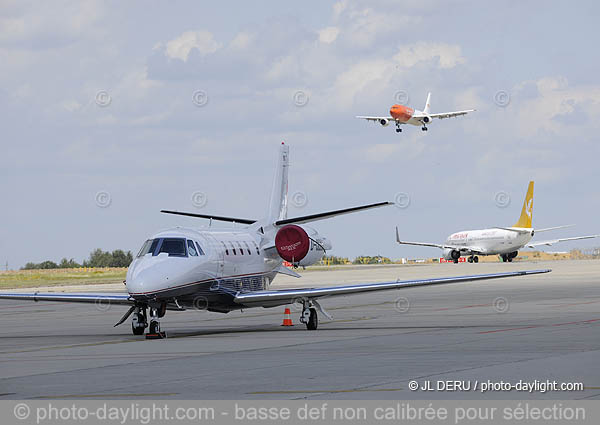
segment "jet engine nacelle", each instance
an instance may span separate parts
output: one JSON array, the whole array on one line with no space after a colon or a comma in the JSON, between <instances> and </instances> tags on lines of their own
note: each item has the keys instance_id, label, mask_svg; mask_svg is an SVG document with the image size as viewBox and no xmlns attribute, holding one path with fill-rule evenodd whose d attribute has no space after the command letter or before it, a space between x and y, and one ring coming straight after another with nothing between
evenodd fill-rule
<instances>
[{"instance_id":1,"label":"jet engine nacelle","mask_svg":"<svg viewBox=\"0 0 600 425\"><path fill-rule=\"evenodd\" d=\"M380 119L379 122L381 125L385 127L389 125L389 120L387 119Z\"/></svg>"},{"instance_id":2,"label":"jet engine nacelle","mask_svg":"<svg viewBox=\"0 0 600 425\"><path fill-rule=\"evenodd\" d=\"M325 254L327 249L331 249L331 242L325 238L320 236L315 230L307 226L287 225L280 228L275 237L275 247L280 257L296 266L306 266L314 264L321 260Z\"/></svg>"},{"instance_id":3,"label":"jet engine nacelle","mask_svg":"<svg viewBox=\"0 0 600 425\"><path fill-rule=\"evenodd\" d=\"M422 118L423 123L427 124L431 123L432 119L430 116L426 116Z\"/></svg>"},{"instance_id":4,"label":"jet engine nacelle","mask_svg":"<svg viewBox=\"0 0 600 425\"><path fill-rule=\"evenodd\" d=\"M460 258L460 253L458 250L450 249L445 249L444 252L444 259L449 260L456 260Z\"/></svg>"}]
</instances>

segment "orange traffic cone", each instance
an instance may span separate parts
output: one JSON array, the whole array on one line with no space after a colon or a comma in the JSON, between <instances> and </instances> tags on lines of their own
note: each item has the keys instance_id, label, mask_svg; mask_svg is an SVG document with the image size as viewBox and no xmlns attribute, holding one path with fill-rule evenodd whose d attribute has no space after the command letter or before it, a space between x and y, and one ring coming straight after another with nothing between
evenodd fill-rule
<instances>
[{"instance_id":1,"label":"orange traffic cone","mask_svg":"<svg viewBox=\"0 0 600 425\"><path fill-rule=\"evenodd\" d=\"M281 326L293 326L293 323L291 317L291 313L290 308L285 308L283 322Z\"/></svg>"}]
</instances>

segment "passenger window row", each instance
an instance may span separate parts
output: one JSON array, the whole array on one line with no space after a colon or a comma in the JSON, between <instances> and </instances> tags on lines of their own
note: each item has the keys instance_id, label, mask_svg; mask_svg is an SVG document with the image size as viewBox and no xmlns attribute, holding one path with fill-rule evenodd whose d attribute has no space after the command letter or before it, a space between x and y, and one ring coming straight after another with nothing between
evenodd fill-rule
<instances>
[{"instance_id":1,"label":"passenger window row","mask_svg":"<svg viewBox=\"0 0 600 425\"><path fill-rule=\"evenodd\" d=\"M252 255L252 250L250 244L246 241L220 241L226 255L236 255L234 256L241 255ZM256 242L252 241L252 243L257 255L260 255L260 250Z\"/></svg>"}]
</instances>

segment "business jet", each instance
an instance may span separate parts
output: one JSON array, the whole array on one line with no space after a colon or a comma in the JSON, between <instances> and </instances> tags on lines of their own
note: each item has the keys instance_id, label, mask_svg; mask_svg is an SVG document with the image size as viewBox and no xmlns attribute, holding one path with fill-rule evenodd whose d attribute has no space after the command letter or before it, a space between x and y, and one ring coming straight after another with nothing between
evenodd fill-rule
<instances>
[{"instance_id":1,"label":"business jet","mask_svg":"<svg viewBox=\"0 0 600 425\"><path fill-rule=\"evenodd\" d=\"M533 198L534 181L530 181L522 209L521 216L515 225L511 227L496 227L480 230L466 230L451 234L443 244L404 241L400 239L398 228L396 226L396 239L399 244L434 247L443 249L443 258L458 263L461 256L468 256L468 263L478 263L478 255L500 255L502 262L511 262L518 254L518 250L524 248L533 248L544 245L549 246L561 242L575 240L595 238L600 235L593 235L572 237L548 240L531 243L530 242L535 233L544 232L573 226L571 225L561 226L539 229L533 229L532 224Z\"/></svg>"},{"instance_id":2,"label":"business jet","mask_svg":"<svg viewBox=\"0 0 600 425\"><path fill-rule=\"evenodd\" d=\"M472 109L459 111L439 113L430 113L430 106L431 93L428 93L427 100L423 112L403 105L397 104L392 105L389 112L390 116L357 116L357 118L379 123L385 127L393 122L396 126L396 132L402 132L401 124L409 124L417 126L421 126L422 131L428 131L428 125L436 118L441 119L461 116L476 110Z\"/></svg>"},{"instance_id":3,"label":"business jet","mask_svg":"<svg viewBox=\"0 0 600 425\"><path fill-rule=\"evenodd\" d=\"M127 293L0 293L0 299L96 303L130 306L115 326L121 325L132 315L131 327L134 335L142 335L148 327L146 338L153 339L167 336L160 328L160 320L167 312L194 309L225 313L235 310L257 307L272 307L296 303L303 305L300 320L308 330L316 330L318 325L318 311L331 320L330 316L321 305L320 300L325 298L377 291L509 277L546 273L551 270L535 270L416 280L371 283L303 289L270 290L269 286L278 274L301 277L294 269L282 265L285 260L295 267L316 264L331 247L331 242L306 224L336 216L392 205L389 201L291 218L287 218L289 151L288 145L282 144L278 153L278 162L266 217L259 220L164 210L160 212L209 220L209 227L200 229L178 227L156 233L145 241L136 257L128 268L125 282ZM212 229L212 221L235 223L230 229Z\"/></svg>"}]
</instances>

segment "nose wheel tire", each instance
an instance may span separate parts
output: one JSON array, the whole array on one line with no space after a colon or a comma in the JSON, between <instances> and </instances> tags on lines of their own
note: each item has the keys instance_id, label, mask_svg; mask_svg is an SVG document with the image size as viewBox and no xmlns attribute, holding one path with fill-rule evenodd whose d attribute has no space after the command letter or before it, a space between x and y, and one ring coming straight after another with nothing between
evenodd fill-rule
<instances>
[{"instance_id":1,"label":"nose wheel tire","mask_svg":"<svg viewBox=\"0 0 600 425\"><path fill-rule=\"evenodd\" d=\"M139 309L137 310L140 311L133 314L131 326L132 326L132 333L135 335L143 335L145 329L148 325L146 319L145 310Z\"/></svg>"},{"instance_id":2,"label":"nose wheel tire","mask_svg":"<svg viewBox=\"0 0 600 425\"><path fill-rule=\"evenodd\" d=\"M306 326L307 330L316 330L318 326L318 317L317 312L315 308L310 308L310 315L308 321L306 322Z\"/></svg>"},{"instance_id":3,"label":"nose wheel tire","mask_svg":"<svg viewBox=\"0 0 600 425\"><path fill-rule=\"evenodd\" d=\"M156 321L151 321L150 324L149 329L149 333L152 334L159 334L160 332L160 322Z\"/></svg>"}]
</instances>

